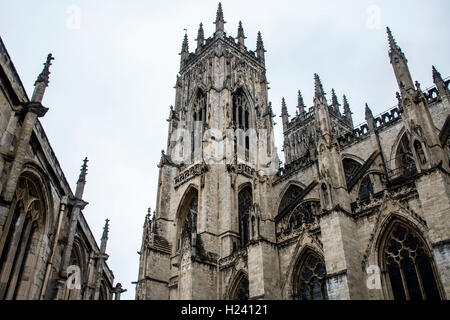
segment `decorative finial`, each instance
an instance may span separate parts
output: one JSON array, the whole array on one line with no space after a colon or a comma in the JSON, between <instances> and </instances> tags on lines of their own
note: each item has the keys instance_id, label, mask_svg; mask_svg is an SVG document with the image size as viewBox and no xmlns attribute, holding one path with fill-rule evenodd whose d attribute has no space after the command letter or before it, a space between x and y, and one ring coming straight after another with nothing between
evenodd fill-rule
<instances>
[{"instance_id":1,"label":"decorative finial","mask_svg":"<svg viewBox=\"0 0 450 320\"><path fill-rule=\"evenodd\" d=\"M35 82L35 86L39 83L43 83L47 88L49 81L49 75L50 73L49 68L51 65L51 60L54 60L54 58L51 53L49 54L48 54L46 62L44 64L44 68L42 72L40 74Z\"/></svg>"},{"instance_id":2,"label":"decorative finial","mask_svg":"<svg viewBox=\"0 0 450 320\"><path fill-rule=\"evenodd\" d=\"M222 7L221 2L219 2L217 11L216 16L216 21L213 23L216 24L216 32L219 31L224 31L224 25L226 22L224 19Z\"/></svg>"},{"instance_id":3,"label":"decorative finial","mask_svg":"<svg viewBox=\"0 0 450 320\"><path fill-rule=\"evenodd\" d=\"M372 112L367 103L365 105L365 118L366 120L371 119L373 119L373 115Z\"/></svg>"},{"instance_id":4,"label":"decorative finial","mask_svg":"<svg viewBox=\"0 0 450 320\"><path fill-rule=\"evenodd\" d=\"M343 96L343 102L344 114L349 115L347 114L352 114L347 98L345 94Z\"/></svg>"},{"instance_id":5,"label":"decorative finial","mask_svg":"<svg viewBox=\"0 0 450 320\"><path fill-rule=\"evenodd\" d=\"M243 22L239 21L238 32L238 38L241 38L246 39L246 37L245 37L243 28L242 23Z\"/></svg>"},{"instance_id":6,"label":"decorative finial","mask_svg":"<svg viewBox=\"0 0 450 320\"><path fill-rule=\"evenodd\" d=\"M317 98L321 97L325 97L325 93L319 76L316 72L314 75L315 81L315 97Z\"/></svg>"},{"instance_id":7,"label":"decorative finial","mask_svg":"<svg viewBox=\"0 0 450 320\"><path fill-rule=\"evenodd\" d=\"M103 230L102 239L108 239L109 227L109 221L111 220L107 219L105 221L105 225Z\"/></svg>"},{"instance_id":8,"label":"decorative finial","mask_svg":"<svg viewBox=\"0 0 450 320\"><path fill-rule=\"evenodd\" d=\"M256 50L258 51L262 51L266 52L265 51L263 43L262 36L260 31L258 31L257 38L257 43Z\"/></svg>"},{"instance_id":9,"label":"decorative finial","mask_svg":"<svg viewBox=\"0 0 450 320\"><path fill-rule=\"evenodd\" d=\"M201 47L204 43L204 32L202 23L200 23L197 38L195 39L197 42L197 48Z\"/></svg>"},{"instance_id":10,"label":"decorative finial","mask_svg":"<svg viewBox=\"0 0 450 320\"><path fill-rule=\"evenodd\" d=\"M81 181L85 182L86 177L87 173L87 162L89 161L87 157L85 157L84 161L83 159L83 164L80 170L80 173L78 181L81 182Z\"/></svg>"},{"instance_id":11,"label":"decorative finial","mask_svg":"<svg viewBox=\"0 0 450 320\"><path fill-rule=\"evenodd\" d=\"M183 38L182 48L181 52L183 53L184 52L188 53L189 51L188 38L187 34L187 30L185 29L184 28L185 32L184 39Z\"/></svg>"},{"instance_id":12,"label":"decorative finial","mask_svg":"<svg viewBox=\"0 0 450 320\"><path fill-rule=\"evenodd\" d=\"M401 48L398 46L395 40L389 27L387 27L388 40L390 51L390 53L397 52L401 53L402 54Z\"/></svg>"},{"instance_id":13,"label":"decorative finial","mask_svg":"<svg viewBox=\"0 0 450 320\"><path fill-rule=\"evenodd\" d=\"M334 88L332 90L332 105L335 111L339 113L340 112L339 108L340 104L336 95Z\"/></svg>"},{"instance_id":14,"label":"decorative finial","mask_svg":"<svg viewBox=\"0 0 450 320\"><path fill-rule=\"evenodd\" d=\"M443 82L443 79L441 75L438 71L434 65L432 66L433 82L436 84L438 81Z\"/></svg>"}]
</instances>

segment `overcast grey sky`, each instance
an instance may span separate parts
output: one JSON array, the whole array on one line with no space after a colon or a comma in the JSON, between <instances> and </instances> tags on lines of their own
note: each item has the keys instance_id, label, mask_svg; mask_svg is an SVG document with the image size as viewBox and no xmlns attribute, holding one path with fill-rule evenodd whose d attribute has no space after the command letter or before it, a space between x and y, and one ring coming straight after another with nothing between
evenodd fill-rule
<instances>
[{"instance_id":1,"label":"overcast grey sky","mask_svg":"<svg viewBox=\"0 0 450 320\"><path fill-rule=\"evenodd\" d=\"M110 255L108 262L116 278L128 291L123 295L123 299L134 299L135 289L131 282L137 279L139 258L136 252L140 250L143 222L148 207L155 208L160 150L166 147L169 106L175 103L174 89L184 28L188 30L190 49L194 49L199 22L203 22L206 37L212 36L218 1L207 0L191 1L122 0L85 1L15 0L0 2L0 33L27 91L31 95L34 82L49 51L56 57L51 68L50 84L43 102L50 110L41 121L68 180L74 189L83 157L87 156L90 160L84 199L89 202L84 214L96 238L100 238L105 218L110 218L110 237L107 250ZM280 114L281 97L285 96L290 114L294 116L298 89L302 90L306 105L311 106L313 94L313 73L318 72L329 99L333 87L340 98L346 93L354 114L354 124L364 121L364 102L369 103L375 115L395 105L396 82L389 62L385 26L390 26L398 43L406 54L413 77L425 88L432 85L431 65L435 65L445 78L450 75L450 25L448 17L450 1L355 1L280 0L276 1L223 0L226 33L236 36L238 21L242 20L248 49L255 50L257 30L262 32L266 53L267 78L270 83L269 98L276 114ZM281 119L277 118L277 145L281 151ZM79 28L73 18L79 8L80 16Z\"/></svg>"}]
</instances>

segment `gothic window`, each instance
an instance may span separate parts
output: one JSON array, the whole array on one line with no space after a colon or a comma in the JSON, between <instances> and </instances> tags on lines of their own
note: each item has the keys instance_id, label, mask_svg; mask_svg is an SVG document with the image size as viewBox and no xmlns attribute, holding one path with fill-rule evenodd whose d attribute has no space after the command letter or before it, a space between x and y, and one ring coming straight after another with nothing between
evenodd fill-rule
<instances>
[{"instance_id":1,"label":"gothic window","mask_svg":"<svg viewBox=\"0 0 450 320\"><path fill-rule=\"evenodd\" d=\"M374 191L372 182L369 176L366 176L362 181L360 186L359 193L359 200L364 200L369 198L369 195L373 195Z\"/></svg>"},{"instance_id":2,"label":"gothic window","mask_svg":"<svg viewBox=\"0 0 450 320\"><path fill-rule=\"evenodd\" d=\"M5 299L17 299L19 285L23 279L24 269L30 254L30 249L32 241L37 241L39 229L39 223L42 223L45 213L43 197L36 183L31 178L26 175L22 175L18 181L15 196L12 203L11 209L4 226L4 231L0 240L0 284L0 300Z\"/></svg>"},{"instance_id":3,"label":"gothic window","mask_svg":"<svg viewBox=\"0 0 450 320\"><path fill-rule=\"evenodd\" d=\"M192 233L197 233L197 226L198 204L198 193L196 189L191 189L184 203L181 208L181 212L180 216L179 225L180 230L179 233L179 238L177 244L177 250L181 249L183 239L188 238L189 242L193 241L192 240Z\"/></svg>"},{"instance_id":4,"label":"gothic window","mask_svg":"<svg viewBox=\"0 0 450 320\"><path fill-rule=\"evenodd\" d=\"M324 182L321 186L323 202L325 208L328 208L329 204L329 197L328 188L326 184Z\"/></svg>"},{"instance_id":5,"label":"gothic window","mask_svg":"<svg viewBox=\"0 0 450 320\"><path fill-rule=\"evenodd\" d=\"M405 225L397 223L391 230L388 235L382 253L383 260L385 268L392 289L392 293L395 300L433 300L440 299L440 296L434 271L432 265L432 256L421 238L410 228Z\"/></svg>"},{"instance_id":6,"label":"gothic window","mask_svg":"<svg viewBox=\"0 0 450 320\"><path fill-rule=\"evenodd\" d=\"M293 203L295 203L295 201L300 195L303 190L303 189L296 185L290 185L286 192L284 193L283 197L280 202L278 213L279 214L288 206Z\"/></svg>"},{"instance_id":7,"label":"gothic window","mask_svg":"<svg viewBox=\"0 0 450 320\"><path fill-rule=\"evenodd\" d=\"M203 129L203 124L205 124L207 119L206 118L207 113L206 102L206 95L202 91L198 91L197 96L193 105L192 115L193 125L192 136L191 140L192 154L192 159L194 162L194 153L198 152L200 148L201 144Z\"/></svg>"},{"instance_id":8,"label":"gothic window","mask_svg":"<svg viewBox=\"0 0 450 320\"><path fill-rule=\"evenodd\" d=\"M235 289L234 288L234 292L231 297L231 300L249 300L249 282L247 277L248 276L242 275L239 280Z\"/></svg>"},{"instance_id":9,"label":"gothic window","mask_svg":"<svg viewBox=\"0 0 450 320\"><path fill-rule=\"evenodd\" d=\"M79 242L78 239L75 239L69 262L69 265L74 265L79 267L80 269L80 277L81 283L80 283L83 289L84 289L84 283L85 264L85 260L84 255ZM69 289L69 294L67 298L67 300L77 300L82 299L82 294L84 293L77 289L75 288L73 289Z\"/></svg>"},{"instance_id":10,"label":"gothic window","mask_svg":"<svg viewBox=\"0 0 450 320\"><path fill-rule=\"evenodd\" d=\"M417 171L415 163L413 154L411 149L409 140L406 134L404 134L401 140L397 149L396 161L399 175L408 176L414 175Z\"/></svg>"},{"instance_id":11,"label":"gothic window","mask_svg":"<svg viewBox=\"0 0 450 320\"><path fill-rule=\"evenodd\" d=\"M238 199L238 207L239 223L240 245L241 247L245 247L247 245L249 238L249 215L253 204L252 195L252 191L250 186L246 186L243 190L239 192Z\"/></svg>"},{"instance_id":12,"label":"gothic window","mask_svg":"<svg viewBox=\"0 0 450 320\"><path fill-rule=\"evenodd\" d=\"M289 221L289 229L295 229L300 228L303 224L307 224L311 223L315 221L315 217L321 205L317 202L309 201L310 202L305 202L295 208L293 212Z\"/></svg>"},{"instance_id":13,"label":"gothic window","mask_svg":"<svg viewBox=\"0 0 450 320\"><path fill-rule=\"evenodd\" d=\"M240 88L233 96L233 109L232 111L234 127L238 130L237 135L238 146L239 146L245 150L245 157L248 161L249 158L250 138L247 131L250 127L250 107L247 99L243 91Z\"/></svg>"},{"instance_id":14,"label":"gothic window","mask_svg":"<svg viewBox=\"0 0 450 320\"><path fill-rule=\"evenodd\" d=\"M308 251L297 267L293 277L293 298L296 300L328 300L328 294L325 280L326 272L325 265L322 259L317 255L311 251Z\"/></svg>"},{"instance_id":15,"label":"gothic window","mask_svg":"<svg viewBox=\"0 0 450 320\"><path fill-rule=\"evenodd\" d=\"M350 181L356 174L361 167L361 165L356 161L351 159L345 158L343 161L343 166L346 180L347 186Z\"/></svg>"},{"instance_id":16,"label":"gothic window","mask_svg":"<svg viewBox=\"0 0 450 320\"><path fill-rule=\"evenodd\" d=\"M415 151L419 161L421 165L422 165L426 164L426 160L423 148L422 149L422 144L417 140L415 140L414 145Z\"/></svg>"}]
</instances>

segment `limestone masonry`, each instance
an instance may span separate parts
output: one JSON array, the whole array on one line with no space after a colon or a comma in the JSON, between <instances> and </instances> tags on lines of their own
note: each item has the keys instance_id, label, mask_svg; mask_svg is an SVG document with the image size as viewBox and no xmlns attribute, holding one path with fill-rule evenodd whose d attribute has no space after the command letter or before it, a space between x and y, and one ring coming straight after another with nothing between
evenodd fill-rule
<instances>
[{"instance_id":1,"label":"limestone masonry","mask_svg":"<svg viewBox=\"0 0 450 320\"><path fill-rule=\"evenodd\" d=\"M281 168L273 138L274 114L268 96L263 39L259 32L255 51L247 50L243 26L240 22L236 39L225 33L223 11L219 3L213 37L205 38L201 23L194 52L190 52L187 35L182 44L180 70L177 76L175 103L170 111L167 148L161 155L156 209L153 215L149 212L145 219L135 299L448 299L450 292L450 197L449 163L450 155L449 79L444 80L436 68L432 68L434 87L423 91L410 74L406 58L388 28L389 56L398 85L398 105L376 117L366 104L366 124L354 128L351 109L345 96L340 100L333 90L328 101L318 74L314 76L315 94L312 106L306 105L299 91L296 116L290 118L283 98L281 116L284 135L283 147L285 163ZM11 195L17 185L9 185L5 180L3 195ZM0 126L7 137L11 125Z\"/></svg>"}]
</instances>

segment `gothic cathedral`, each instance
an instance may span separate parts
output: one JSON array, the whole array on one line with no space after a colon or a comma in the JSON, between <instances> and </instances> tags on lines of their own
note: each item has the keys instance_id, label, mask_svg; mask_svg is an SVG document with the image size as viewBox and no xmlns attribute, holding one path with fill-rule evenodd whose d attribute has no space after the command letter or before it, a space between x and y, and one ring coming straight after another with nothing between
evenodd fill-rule
<instances>
[{"instance_id":1,"label":"gothic cathedral","mask_svg":"<svg viewBox=\"0 0 450 320\"><path fill-rule=\"evenodd\" d=\"M167 148L161 155L156 210L152 216L150 210L145 219L135 299L227 299L234 300L257 299L448 299L450 295L450 218L450 171L449 167L450 105L449 78L445 81L434 66L432 74L435 86L424 91L410 75L406 57L388 29L389 56L398 84L398 105L376 117L366 104L366 124L354 127L351 109L345 95L341 103L333 89L328 100L319 76L314 74L315 94L312 107L307 107L299 91L296 116L290 118L284 98L281 105L285 164L281 167L273 139L274 114L268 97L263 40L259 32L255 52L246 48L244 30L240 22L236 38L226 35L222 7L219 3L213 37L205 38L201 23L198 33L195 52L189 52L187 34L182 44L180 72L177 76L175 106L170 109Z\"/></svg>"}]
</instances>

